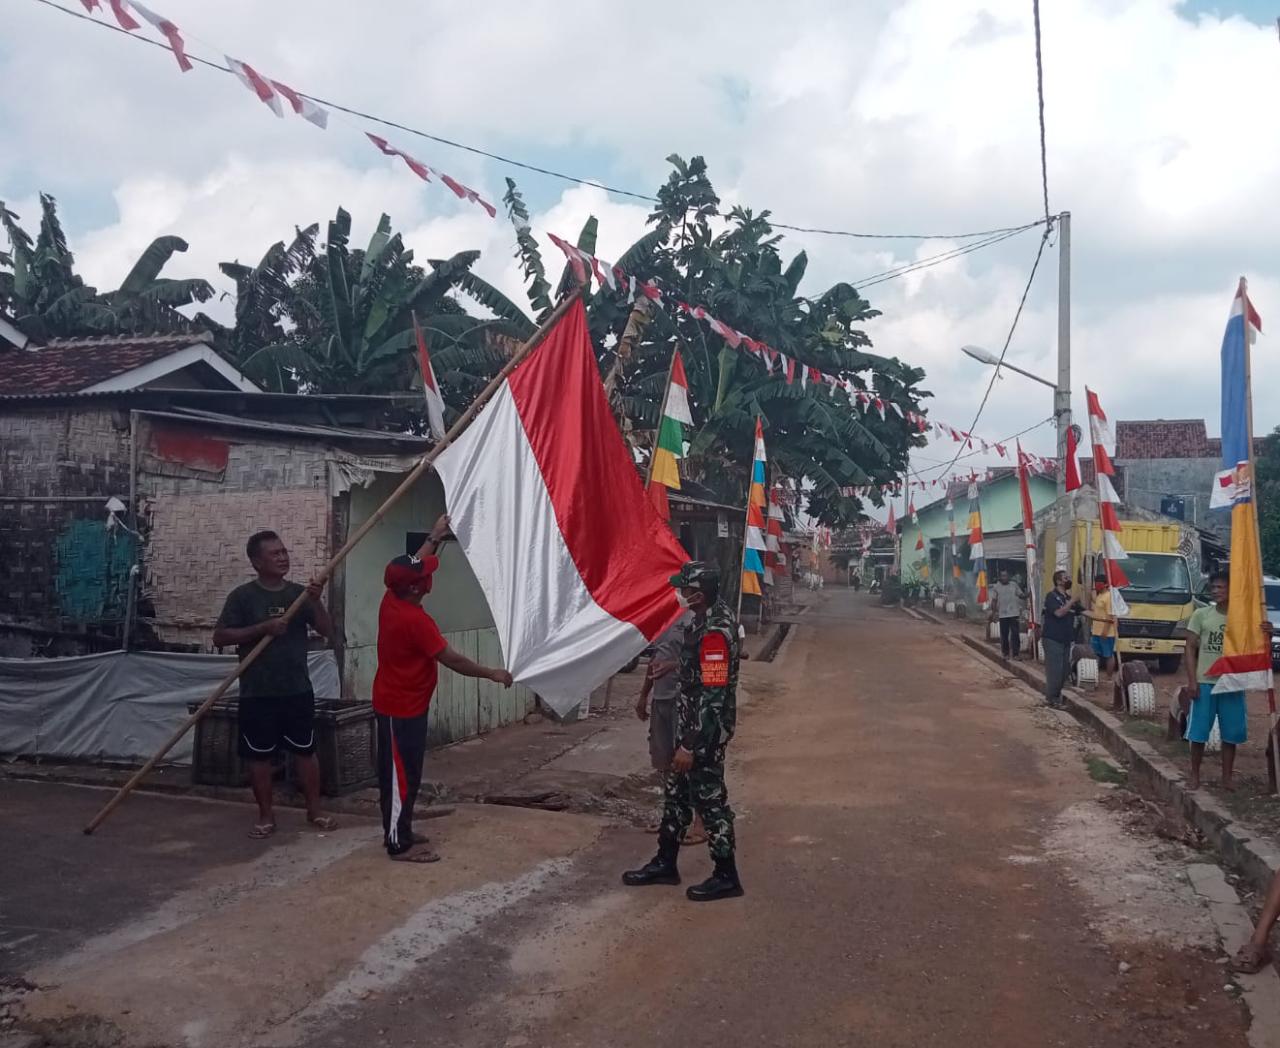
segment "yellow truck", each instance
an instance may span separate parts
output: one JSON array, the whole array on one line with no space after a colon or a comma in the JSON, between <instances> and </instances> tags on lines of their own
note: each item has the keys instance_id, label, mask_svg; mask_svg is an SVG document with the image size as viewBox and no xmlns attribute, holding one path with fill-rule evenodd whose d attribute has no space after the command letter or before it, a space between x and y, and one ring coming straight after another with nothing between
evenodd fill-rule
<instances>
[{"instance_id":1,"label":"yellow truck","mask_svg":"<svg viewBox=\"0 0 1280 1048\"><path fill-rule=\"evenodd\" d=\"M1199 578L1193 579L1192 561L1188 556L1194 541L1193 532L1178 523L1122 520L1120 540L1128 555L1120 564L1130 584L1120 590L1130 613L1119 621L1118 649L1122 655L1157 660L1162 671L1171 673L1178 668L1185 646L1182 632L1195 607L1194 593L1199 589ZM1101 571L1101 535L1098 520L1075 520L1068 546L1068 565L1071 572L1073 595L1088 607L1092 596L1094 576ZM1056 526L1052 520L1046 525L1040 547L1044 573L1042 594L1052 588L1056 545ZM1197 576L1199 557L1194 558Z\"/></svg>"}]
</instances>

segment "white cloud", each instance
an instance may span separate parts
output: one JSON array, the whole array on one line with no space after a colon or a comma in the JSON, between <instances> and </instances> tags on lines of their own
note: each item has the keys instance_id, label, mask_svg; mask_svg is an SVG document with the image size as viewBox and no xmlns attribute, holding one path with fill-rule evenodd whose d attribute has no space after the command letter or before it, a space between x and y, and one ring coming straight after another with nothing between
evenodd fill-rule
<instances>
[{"instance_id":1,"label":"white cloud","mask_svg":"<svg viewBox=\"0 0 1280 1048\"><path fill-rule=\"evenodd\" d=\"M808 0L782 9L766 0L723 6L691 27L688 4L608 5L531 0L493 14L463 5L425 7L407 0L360 6L331 0L164 1L198 55L226 51L297 87L462 141L650 192L665 175L667 153L706 154L720 195L793 223L867 230L964 232L1032 219L1042 210L1030 11L1024 0L887 0L858 4ZM1087 381L1117 417L1205 417L1217 432L1217 350L1235 278L1247 271L1263 318L1280 317L1279 215L1268 204L1280 173L1279 72L1273 28L1234 18L1186 18L1176 0L1062 0L1043 7L1050 206L1073 211L1073 380L1079 408ZM25 100L0 114L0 199L29 199L42 187L58 193L87 275L109 283L153 236L177 231L193 245L173 273L210 275L224 258L251 259L298 224L328 219L340 203L354 213L357 243L385 210L422 258L481 248L480 273L523 302L510 229L374 152L362 138L363 122L337 113L327 135L296 119L277 120L233 79L200 68L181 76L166 51L140 47L30 4L15 4L0 49L0 92ZM867 291L884 316L868 325L877 349L927 368L935 416L967 427L991 373L957 352L968 341L1000 350L1026 279L1037 236L1032 234ZM600 217L600 255L613 258L644 230L645 203L519 171L537 231L574 236L589 213ZM787 234L785 251L808 250L810 291L942 251L947 242L865 241ZM1057 251L1048 250L1010 350L1010 360L1046 376L1055 371ZM1049 414L1049 391L1012 374L997 384L977 431L1000 438ZM379 132L498 201L507 167L401 132ZM1280 423L1280 382L1264 339L1256 370L1258 428ZM1047 426L1030 443L1047 454L1054 444ZM560 254L547 245L548 268L559 272ZM953 449L937 445L921 457L941 458Z\"/></svg>"}]
</instances>

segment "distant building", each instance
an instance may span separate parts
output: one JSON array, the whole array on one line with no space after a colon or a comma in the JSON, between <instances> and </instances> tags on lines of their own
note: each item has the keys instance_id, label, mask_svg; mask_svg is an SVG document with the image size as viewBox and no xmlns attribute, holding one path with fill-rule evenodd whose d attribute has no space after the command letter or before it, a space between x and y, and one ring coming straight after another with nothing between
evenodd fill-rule
<instances>
[{"instance_id":1,"label":"distant building","mask_svg":"<svg viewBox=\"0 0 1280 1048\"><path fill-rule=\"evenodd\" d=\"M1229 537L1230 522L1228 513L1209 509L1209 501L1215 474L1221 469L1221 438L1209 438L1203 418L1178 420L1119 420L1115 426L1116 447L1117 491L1125 504L1180 519L1201 529L1215 532L1224 539Z\"/></svg>"}]
</instances>

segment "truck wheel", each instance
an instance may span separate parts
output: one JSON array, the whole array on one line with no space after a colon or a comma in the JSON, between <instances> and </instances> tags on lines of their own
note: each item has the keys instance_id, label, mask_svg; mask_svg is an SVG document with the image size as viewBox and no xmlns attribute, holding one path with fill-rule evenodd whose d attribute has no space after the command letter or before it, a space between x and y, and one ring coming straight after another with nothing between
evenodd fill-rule
<instances>
[{"instance_id":1,"label":"truck wheel","mask_svg":"<svg viewBox=\"0 0 1280 1048\"><path fill-rule=\"evenodd\" d=\"M1177 672L1182 663L1182 657L1179 655L1163 655L1158 657L1157 663L1159 672L1167 674L1172 674Z\"/></svg>"}]
</instances>

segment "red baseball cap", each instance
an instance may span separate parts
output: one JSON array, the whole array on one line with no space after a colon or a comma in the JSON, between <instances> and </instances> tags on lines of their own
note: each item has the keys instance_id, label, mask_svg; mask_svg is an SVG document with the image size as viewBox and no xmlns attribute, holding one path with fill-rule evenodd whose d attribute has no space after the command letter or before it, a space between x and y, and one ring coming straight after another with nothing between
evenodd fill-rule
<instances>
[{"instance_id":1,"label":"red baseball cap","mask_svg":"<svg viewBox=\"0 0 1280 1048\"><path fill-rule=\"evenodd\" d=\"M420 559L403 554L389 562L384 571L384 585L391 589L399 589L426 581L428 592L430 589L431 577L439 566L439 559L435 556L430 556Z\"/></svg>"}]
</instances>

